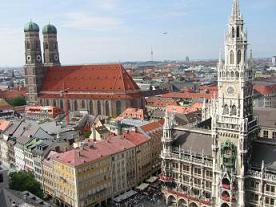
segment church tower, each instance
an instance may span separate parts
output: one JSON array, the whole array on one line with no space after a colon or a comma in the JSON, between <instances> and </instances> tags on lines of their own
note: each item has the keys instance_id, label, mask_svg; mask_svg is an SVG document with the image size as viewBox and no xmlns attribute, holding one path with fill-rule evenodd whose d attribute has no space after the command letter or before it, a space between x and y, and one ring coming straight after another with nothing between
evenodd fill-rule
<instances>
[{"instance_id":1,"label":"church tower","mask_svg":"<svg viewBox=\"0 0 276 207\"><path fill-rule=\"evenodd\" d=\"M33 105L38 104L38 93L42 86L42 84L44 73L43 62L42 64L41 48L39 34L39 26L35 23L31 21L30 22L26 24L24 28L25 38L25 68L24 66L25 72L25 80L27 88L27 103Z\"/></svg>"},{"instance_id":2,"label":"church tower","mask_svg":"<svg viewBox=\"0 0 276 207\"><path fill-rule=\"evenodd\" d=\"M244 21L240 11L239 0L233 0L232 11L225 39L225 62L220 60L218 66L218 98L216 104L215 114L212 121L212 129L213 143L212 147L214 160L213 163L213 173L214 171L212 191L214 206L228 207L232 206L245 207L245 177L248 167L248 163L250 155L251 142L257 135L258 131L257 122L253 116L253 110L252 97L253 87L252 83L253 77L252 66L248 60L247 55L248 44L247 39L247 33L244 26Z\"/></svg>"},{"instance_id":3,"label":"church tower","mask_svg":"<svg viewBox=\"0 0 276 207\"><path fill-rule=\"evenodd\" d=\"M42 32L43 34L43 41L44 59L44 65L47 66L59 66L60 64L58 48L57 34L57 30L55 26L50 24L49 24L45 26L44 27Z\"/></svg>"}]
</instances>

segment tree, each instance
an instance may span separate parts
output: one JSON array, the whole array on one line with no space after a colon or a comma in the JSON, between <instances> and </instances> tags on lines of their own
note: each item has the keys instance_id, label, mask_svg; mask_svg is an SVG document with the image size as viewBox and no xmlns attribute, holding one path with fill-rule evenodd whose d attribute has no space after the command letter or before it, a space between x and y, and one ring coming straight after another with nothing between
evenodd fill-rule
<instances>
[{"instance_id":1,"label":"tree","mask_svg":"<svg viewBox=\"0 0 276 207\"><path fill-rule=\"evenodd\" d=\"M29 172L23 171L19 171L17 172L13 172L9 174L9 179L10 177L9 183L9 187L14 190L21 191L28 191L37 196L41 198L43 198L43 192L41 188L41 186L39 182L35 180L35 178L33 174Z\"/></svg>"},{"instance_id":2,"label":"tree","mask_svg":"<svg viewBox=\"0 0 276 207\"><path fill-rule=\"evenodd\" d=\"M21 106L26 105L26 102L25 97L21 96L17 96L17 97L9 99L7 101L10 105L15 106Z\"/></svg>"}]
</instances>

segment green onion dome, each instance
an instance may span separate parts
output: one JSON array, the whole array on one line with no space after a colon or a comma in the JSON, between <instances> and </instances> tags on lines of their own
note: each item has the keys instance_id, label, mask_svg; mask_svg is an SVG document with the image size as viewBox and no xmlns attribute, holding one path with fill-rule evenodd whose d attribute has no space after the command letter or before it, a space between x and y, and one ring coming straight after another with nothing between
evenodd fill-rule
<instances>
[{"instance_id":1,"label":"green onion dome","mask_svg":"<svg viewBox=\"0 0 276 207\"><path fill-rule=\"evenodd\" d=\"M44 25L42 32L44 34L57 34L57 30L55 26L50 24L49 24L45 26Z\"/></svg>"},{"instance_id":2,"label":"green onion dome","mask_svg":"<svg viewBox=\"0 0 276 207\"><path fill-rule=\"evenodd\" d=\"M24 32L39 32L39 26L35 23L31 21L27 23L24 27Z\"/></svg>"}]
</instances>

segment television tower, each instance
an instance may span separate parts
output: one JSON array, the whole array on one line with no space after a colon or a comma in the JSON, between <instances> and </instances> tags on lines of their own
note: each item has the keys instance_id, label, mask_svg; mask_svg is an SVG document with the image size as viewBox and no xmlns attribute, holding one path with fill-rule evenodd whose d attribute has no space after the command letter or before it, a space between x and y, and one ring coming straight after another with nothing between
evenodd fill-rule
<instances>
[{"instance_id":1,"label":"television tower","mask_svg":"<svg viewBox=\"0 0 276 207\"><path fill-rule=\"evenodd\" d=\"M152 47L151 48L151 60L153 63L153 55L154 55Z\"/></svg>"}]
</instances>

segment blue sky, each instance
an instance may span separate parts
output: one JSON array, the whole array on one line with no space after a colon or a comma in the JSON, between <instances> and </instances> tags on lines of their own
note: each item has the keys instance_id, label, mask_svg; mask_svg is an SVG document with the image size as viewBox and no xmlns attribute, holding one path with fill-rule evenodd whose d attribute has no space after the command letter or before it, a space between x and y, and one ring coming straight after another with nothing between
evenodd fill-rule
<instances>
[{"instance_id":1,"label":"blue sky","mask_svg":"<svg viewBox=\"0 0 276 207\"><path fill-rule=\"evenodd\" d=\"M150 60L150 49L153 48L155 60L183 60L187 55L192 59L202 59L217 58L219 50L223 48L224 33L231 10L231 0L8 0L0 0L1 5L0 20L0 66L18 66L24 64L24 35L23 30L24 24L31 19L42 27L49 22L57 26L61 60L63 64L71 64L94 63L142 60ZM241 0L241 11L244 16L248 30L250 46L256 57L269 57L276 54L276 0ZM166 36L162 32L167 32Z\"/></svg>"}]
</instances>

